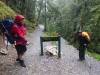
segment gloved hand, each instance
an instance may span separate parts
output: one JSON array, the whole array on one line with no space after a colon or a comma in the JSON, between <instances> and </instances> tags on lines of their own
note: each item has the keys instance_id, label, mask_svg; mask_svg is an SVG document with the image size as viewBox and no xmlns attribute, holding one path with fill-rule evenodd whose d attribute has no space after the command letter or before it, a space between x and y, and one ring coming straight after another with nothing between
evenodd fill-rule
<instances>
[{"instance_id":1,"label":"gloved hand","mask_svg":"<svg viewBox=\"0 0 100 75\"><path fill-rule=\"evenodd\" d=\"M27 44L25 45L29 45L31 43L27 41Z\"/></svg>"},{"instance_id":2,"label":"gloved hand","mask_svg":"<svg viewBox=\"0 0 100 75\"><path fill-rule=\"evenodd\" d=\"M87 47L87 44L84 44L85 47Z\"/></svg>"}]
</instances>

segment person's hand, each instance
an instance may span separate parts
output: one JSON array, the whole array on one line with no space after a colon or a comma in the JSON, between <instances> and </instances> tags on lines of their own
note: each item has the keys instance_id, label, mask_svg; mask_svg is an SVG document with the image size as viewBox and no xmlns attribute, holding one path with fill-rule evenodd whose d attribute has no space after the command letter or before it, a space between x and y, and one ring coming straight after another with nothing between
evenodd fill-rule
<instances>
[{"instance_id":1,"label":"person's hand","mask_svg":"<svg viewBox=\"0 0 100 75\"><path fill-rule=\"evenodd\" d=\"M31 42L27 42L27 45L31 44L29 43Z\"/></svg>"},{"instance_id":2,"label":"person's hand","mask_svg":"<svg viewBox=\"0 0 100 75\"><path fill-rule=\"evenodd\" d=\"M87 44L84 44L85 47L87 47Z\"/></svg>"}]
</instances>

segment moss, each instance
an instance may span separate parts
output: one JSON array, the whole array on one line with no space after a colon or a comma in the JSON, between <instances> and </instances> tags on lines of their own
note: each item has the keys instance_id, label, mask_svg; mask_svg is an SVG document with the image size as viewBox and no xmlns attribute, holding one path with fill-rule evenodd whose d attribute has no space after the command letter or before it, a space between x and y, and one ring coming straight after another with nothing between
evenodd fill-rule
<instances>
[{"instance_id":1,"label":"moss","mask_svg":"<svg viewBox=\"0 0 100 75\"><path fill-rule=\"evenodd\" d=\"M98 61L100 61L100 54L98 54L94 52L89 52L88 50L87 54L92 57L96 59Z\"/></svg>"},{"instance_id":2,"label":"moss","mask_svg":"<svg viewBox=\"0 0 100 75\"><path fill-rule=\"evenodd\" d=\"M16 14L12 9L2 2L0 0L0 20L4 19L5 17L9 17L14 18L14 17Z\"/></svg>"},{"instance_id":3,"label":"moss","mask_svg":"<svg viewBox=\"0 0 100 75\"><path fill-rule=\"evenodd\" d=\"M43 36L46 36L44 37L49 36L58 36L57 32L44 32Z\"/></svg>"},{"instance_id":4,"label":"moss","mask_svg":"<svg viewBox=\"0 0 100 75\"><path fill-rule=\"evenodd\" d=\"M25 23L27 27L29 32L33 32L36 26L37 25L27 20L25 20Z\"/></svg>"}]
</instances>

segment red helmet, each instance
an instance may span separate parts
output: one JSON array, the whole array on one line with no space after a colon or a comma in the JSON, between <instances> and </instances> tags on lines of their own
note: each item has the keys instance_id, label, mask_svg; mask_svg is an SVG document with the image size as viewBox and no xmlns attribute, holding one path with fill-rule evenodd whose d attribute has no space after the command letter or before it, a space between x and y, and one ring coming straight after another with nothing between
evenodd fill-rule
<instances>
[{"instance_id":1,"label":"red helmet","mask_svg":"<svg viewBox=\"0 0 100 75\"><path fill-rule=\"evenodd\" d=\"M22 15L18 15L16 16L15 17L15 21L21 21L26 18Z\"/></svg>"}]
</instances>

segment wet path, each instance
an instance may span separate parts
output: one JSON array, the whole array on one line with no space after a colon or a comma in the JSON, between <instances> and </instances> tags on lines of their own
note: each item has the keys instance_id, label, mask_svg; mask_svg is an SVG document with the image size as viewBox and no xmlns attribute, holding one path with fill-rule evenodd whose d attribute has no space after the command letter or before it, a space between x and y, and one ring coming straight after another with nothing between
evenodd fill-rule
<instances>
[{"instance_id":1,"label":"wet path","mask_svg":"<svg viewBox=\"0 0 100 75\"><path fill-rule=\"evenodd\" d=\"M8 56L9 58L7 60L9 59L11 60L6 62L6 60L1 63L1 60L0 62L0 66L1 64L3 68L1 69L0 70L0 75L100 75L100 62L95 61L94 59L88 56L86 56L86 61L82 62L77 61L78 57L78 52L73 46L69 45L68 44L64 39L61 39L61 45L62 55L61 59L57 59L57 57L49 57L45 55L43 56L39 56L40 52L40 37L42 34L42 30L38 28L33 32L35 33L31 33L29 38L28 38L30 42L30 46L29 44L28 49L24 57L25 62L27 66L28 67L24 68L20 67L18 63L15 62L15 56L16 54L14 50L12 55L11 53L10 55L10 52ZM6 58L5 56L1 57L0 55L0 58ZM12 59L12 63L11 61ZM4 62L4 66L3 64ZM1 72L2 70L2 74ZM1 66L0 67L1 68Z\"/></svg>"}]
</instances>

